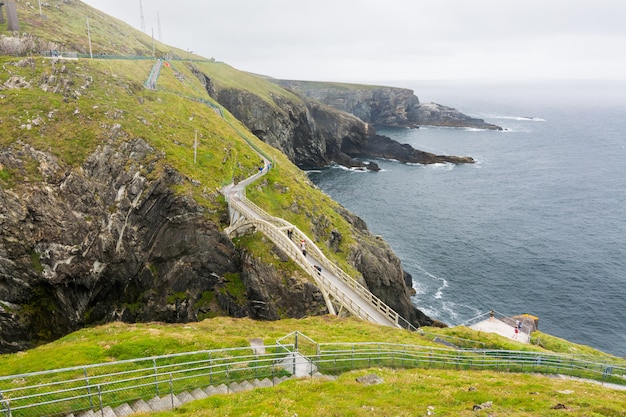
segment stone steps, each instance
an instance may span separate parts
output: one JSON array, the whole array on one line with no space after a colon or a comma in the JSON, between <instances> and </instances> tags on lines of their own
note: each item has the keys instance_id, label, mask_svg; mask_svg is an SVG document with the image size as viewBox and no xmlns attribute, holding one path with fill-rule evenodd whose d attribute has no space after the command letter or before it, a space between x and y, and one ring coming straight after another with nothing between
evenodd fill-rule
<instances>
[{"instance_id":1,"label":"stone steps","mask_svg":"<svg viewBox=\"0 0 626 417\"><path fill-rule=\"evenodd\" d=\"M283 376L282 378L278 378L238 382L233 382L227 385L223 384L216 386L210 386L206 388L197 388L190 392L186 391L173 396L168 394L161 397L156 396L148 400L138 400L130 404L123 404L113 408L108 406L100 410L88 410L75 415L71 414L65 417L124 417L135 413L165 411L173 409L191 401L202 399L214 395L235 393L252 390L258 388L267 388L272 387L294 377L288 376ZM317 373L312 377L327 377Z\"/></svg>"}]
</instances>

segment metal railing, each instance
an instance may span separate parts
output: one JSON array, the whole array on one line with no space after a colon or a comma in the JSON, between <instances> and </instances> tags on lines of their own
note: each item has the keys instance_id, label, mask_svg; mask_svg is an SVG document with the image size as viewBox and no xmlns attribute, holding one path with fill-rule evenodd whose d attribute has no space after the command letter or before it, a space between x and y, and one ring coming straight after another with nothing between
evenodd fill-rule
<instances>
[{"instance_id":1,"label":"metal railing","mask_svg":"<svg viewBox=\"0 0 626 417\"><path fill-rule=\"evenodd\" d=\"M279 377L290 374L279 365L286 354L294 350L293 345L277 344L263 347L263 354L257 354L258 350L249 347L201 351L144 358L8 376L0 376L0 415L6 417L56 415L66 415L86 410L101 409L108 406L113 407L143 399L147 400L156 396L173 395L200 387L215 386L239 381Z\"/></svg>"},{"instance_id":2,"label":"metal railing","mask_svg":"<svg viewBox=\"0 0 626 417\"><path fill-rule=\"evenodd\" d=\"M183 392L206 387L265 378L272 379L292 373L283 364L285 359L297 351L300 359L312 365L309 369L328 374L338 374L350 370L374 367L468 370L493 370L505 372L560 374L600 381L626 385L626 368L612 361L600 362L571 355L564 355L540 352L475 349L470 350L426 347L414 345L372 342L366 343L317 343L297 331L278 340L275 345L203 351L168 355L0 377L0 414L6 417L59 416L89 410L101 410L105 407L114 407L140 400L148 400L156 396L171 397L172 409L175 403L174 396Z\"/></svg>"},{"instance_id":3,"label":"metal railing","mask_svg":"<svg viewBox=\"0 0 626 417\"><path fill-rule=\"evenodd\" d=\"M414 330L418 329L401 316L368 289L328 259L312 240L297 228L284 220L273 216L263 210L242 194L238 198L245 208L237 202L232 201L233 208L242 212L251 211L255 213L270 225L261 228L264 232L273 227L276 230L290 228L294 233L295 241L304 240L311 255L319 261L320 265L329 271L351 289L363 300L375 309L388 321L399 327ZM297 254L292 253L292 249L297 247L294 243L282 236L278 239L268 236L292 257L304 269L312 275L318 284L323 284L328 291L353 314L365 320L379 322L363 309L353 300L341 291L324 277L320 276L311 266L308 262L300 260Z\"/></svg>"},{"instance_id":4,"label":"metal railing","mask_svg":"<svg viewBox=\"0 0 626 417\"><path fill-rule=\"evenodd\" d=\"M414 326L402 317L390 307L328 259L323 253L307 236L294 226L268 214L249 200L242 196L240 201L232 200L230 203L233 209L244 213L252 211L264 219L256 219L249 217L242 225L253 225L288 254L300 267L312 276L322 291L327 301L327 306L332 313L333 306L326 296L331 295L352 314L364 320L381 324L389 324L398 327L416 330ZM302 254L300 250L292 240L288 238L282 228L290 227L294 232L295 241L304 240L311 255L325 268L335 276L382 317L375 317L362 307L360 303L352 298L330 280L318 272ZM272 220L279 225L272 224Z\"/></svg>"}]
</instances>

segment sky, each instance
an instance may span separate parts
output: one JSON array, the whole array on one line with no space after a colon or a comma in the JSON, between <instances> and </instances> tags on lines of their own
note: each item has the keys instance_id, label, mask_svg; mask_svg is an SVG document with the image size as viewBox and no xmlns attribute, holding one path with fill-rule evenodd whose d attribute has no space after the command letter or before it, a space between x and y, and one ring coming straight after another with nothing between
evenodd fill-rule
<instances>
[{"instance_id":1,"label":"sky","mask_svg":"<svg viewBox=\"0 0 626 417\"><path fill-rule=\"evenodd\" d=\"M405 80L573 80L581 79L626 80L626 0L295 0L82 0L88 4L123 21L140 30L142 8L146 32L167 44L227 63L241 70L287 79L342 81Z\"/></svg>"}]
</instances>

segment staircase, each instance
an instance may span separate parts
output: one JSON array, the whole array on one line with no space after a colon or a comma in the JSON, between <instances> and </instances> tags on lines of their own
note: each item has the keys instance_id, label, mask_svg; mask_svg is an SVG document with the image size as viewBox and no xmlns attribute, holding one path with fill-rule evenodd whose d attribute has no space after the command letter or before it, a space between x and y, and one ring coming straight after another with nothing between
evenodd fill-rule
<instances>
[{"instance_id":1,"label":"staircase","mask_svg":"<svg viewBox=\"0 0 626 417\"><path fill-rule=\"evenodd\" d=\"M268 379L238 382L233 382L227 385L223 384L216 386L210 386L204 389L197 388L190 392L186 391L176 394L168 394L160 397L156 396L148 400L137 400L131 404L125 403L114 408L107 406L100 409L89 410L76 415L70 414L65 417L122 417L137 413L166 411L175 409L189 402L206 398L215 395L237 393L251 390L259 388L268 388L273 387L289 379L297 377L298 376L284 376L279 378ZM313 377L320 378L318 377L331 378L316 372Z\"/></svg>"}]
</instances>

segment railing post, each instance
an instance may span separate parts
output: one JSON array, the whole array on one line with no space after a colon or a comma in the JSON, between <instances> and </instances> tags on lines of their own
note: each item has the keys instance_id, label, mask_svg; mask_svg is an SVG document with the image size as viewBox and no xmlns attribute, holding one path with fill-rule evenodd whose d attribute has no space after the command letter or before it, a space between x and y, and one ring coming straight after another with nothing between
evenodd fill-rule
<instances>
[{"instance_id":1,"label":"railing post","mask_svg":"<svg viewBox=\"0 0 626 417\"><path fill-rule=\"evenodd\" d=\"M92 400L90 387L89 380L87 373L87 369L85 367L84 369L84 373L86 384L87 392L90 404L90 408L94 409L93 408L93 400Z\"/></svg>"},{"instance_id":2,"label":"railing post","mask_svg":"<svg viewBox=\"0 0 626 417\"><path fill-rule=\"evenodd\" d=\"M212 377L213 371L213 364L211 356L211 354L209 351L209 384L210 386L213 385L213 381Z\"/></svg>"},{"instance_id":3,"label":"railing post","mask_svg":"<svg viewBox=\"0 0 626 417\"><path fill-rule=\"evenodd\" d=\"M272 363L272 385L275 386L276 384L275 379L276 381L275 370L275 363Z\"/></svg>"},{"instance_id":4,"label":"railing post","mask_svg":"<svg viewBox=\"0 0 626 417\"><path fill-rule=\"evenodd\" d=\"M355 346L353 343L352 347L351 358L351 366L353 370L354 368L354 362L355 350Z\"/></svg>"},{"instance_id":5,"label":"railing post","mask_svg":"<svg viewBox=\"0 0 626 417\"><path fill-rule=\"evenodd\" d=\"M169 376L170 397L171 399L171 408L173 411L174 407L174 395L173 388L172 373L170 373Z\"/></svg>"},{"instance_id":6,"label":"railing post","mask_svg":"<svg viewBox=\"0 0 626 417\"><path fill-rule=\"evenodd\" d=\"M153 359L153 367L154 371L155 385L156 395L159 396L159 389L158 374L156 362L156 359Z\"/></svg>"},{"instance_id":7,"label":"railing post","mask_svg":"<svg viewBox=\"0 0 626 417\"><path fill-rule=\"evenodd\" d=\"M10 400L4 400L4 398L2 393L0 390L0 405L5 406L6 406L6 410L5 415L7 417L11 417Z\"/></svg>"},{"instance_id":8,"label":"railing post","mask_svg":"<svg viewBox=\"0 0 626 417\"><path fill-rule=\"evenodd\" d=\"M101 390L101 386L99 385L97 386L98 392L99 404L100 408L101 416L104 417L103 404Z\"/></svg>"}]
</instances>

